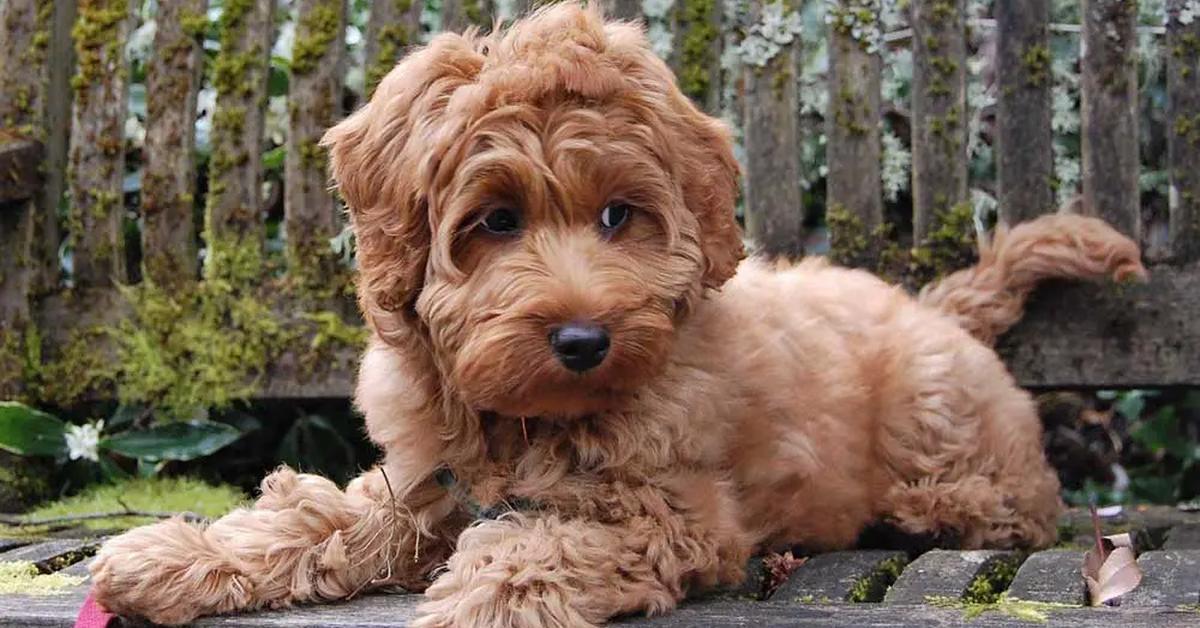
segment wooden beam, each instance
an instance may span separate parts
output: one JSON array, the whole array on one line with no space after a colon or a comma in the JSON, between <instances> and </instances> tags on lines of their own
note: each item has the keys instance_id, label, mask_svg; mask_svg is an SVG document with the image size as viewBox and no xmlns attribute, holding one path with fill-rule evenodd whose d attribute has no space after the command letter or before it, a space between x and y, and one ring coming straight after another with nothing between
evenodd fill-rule
<instances>
[{"instance_id":1,"label":"wooden beam","mask_svg":"<svg viewBox=\"0 0 1200 628\"><path fill-rule=\"evenodd\" d=\"M1195 312L1200 310L1200 266L1194 264L1187 267L1153 266L1147 284L1124 286L1050 282L1038 289L1029 301L1024 319L997 343L999 351L1022 386L1044 388L1092 387L1101 388L1175 386L1200 386L1200 327L1195 324Z\"/></svg>"}]
</instances>

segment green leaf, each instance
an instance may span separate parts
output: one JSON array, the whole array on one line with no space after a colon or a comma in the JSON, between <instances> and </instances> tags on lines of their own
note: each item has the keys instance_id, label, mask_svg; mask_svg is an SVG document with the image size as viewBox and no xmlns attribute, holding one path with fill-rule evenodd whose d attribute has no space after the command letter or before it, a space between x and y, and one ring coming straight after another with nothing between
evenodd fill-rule
<instances>
[{"instance_id":1,"label":"green leaf","mask_svg":"<svg viewBox=\"0 0 1200 628\"><path fill-rule=\"evenodd\" d=\"M242 437L242 432L229 425L208 421L188 422L170 423L143 430L126 432L103 439L100 444L101 448L127 457L154 462L166 460L186 461L210 455Z\"/></svg>"},{"instance_id":2,"label":"green leaf","mask_svg":"<svg viewBox=\"0 0 1200 628\"><path fill-rule=\"evenodd\" d=\"M1114 409L1129 421L1137 421L1146 405L1145 396L1140 390L1134 390L1122 395L1121 395L1114 405Z\"/></svg>"},{"instance_id":3,"label":"green leaf","mask_svg":"<svg viewBox=\"0 0 1200 628\"><path fill-rule=\"evenodd\" d=\"M128 479L131 477L129 473L123 469L107 456L100 456L99 460L99 464L103 477L107 480L111 482Z\"/></svg>"},{"instance_id":4,"label":"green leaf","mask_svg":"<svg viewBox=\"0 0 1200 628\"><path fill-rule=\"evenodd\" d=\"M355 455L352 447L333 425L323 417L318 415L306 415L296 421L281 440L277 455L280 461L296 469L315 472L335 478L347 477L354 469Z\"/></svg>"},{"instance_id":5,"label":"green leaf","mask_svg":"<svg viewBox=\"0 0 1200 628\"><path fill-rule=\"evenodd\" d=\"M67 426L63 421L51 415L16 402L0 402L0 448L19 455L48 456L65 455L68 450L64 436Z\"/></svg>"}]
</instances>

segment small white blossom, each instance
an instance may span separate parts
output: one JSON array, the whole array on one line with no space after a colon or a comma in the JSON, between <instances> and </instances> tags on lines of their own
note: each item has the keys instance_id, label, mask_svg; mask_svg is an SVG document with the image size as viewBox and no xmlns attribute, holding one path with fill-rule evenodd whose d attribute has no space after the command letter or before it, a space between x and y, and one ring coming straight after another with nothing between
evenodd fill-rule
<instances>
[{"instance_id":1,"label":"small white blossom","mask_svg":"<svg viewBox=\"0 0 1200 628\"><path fill-rule=\"evenodd\" d=\"M881 176L885 197L892 202L896 201L900 193L908 188L911 160L911 153L903 144L902 140L891 131L887 129L882 135L882 157Z\"/></svg>"},{"instance_id":2,"label":"small white blossom","mask_svg":"<svg viewBox=\"0 0 1200 628\"><path fill-rule=\"evenodd\" d=\"M82 425L69 425L64 437L68 450L70 460L85 459L95 462L99 461L99 446L100 436L104 424L103 420L94 423Z\"/></svg>"},{"instance_id":3,"label":"small white blossom","mask_svg":"<svg viewBox=\"0 0 1200 628\"><path fill-rule=\"evenodd\" d=\"M825 22L834 27L837 31L849 34L851 38L859 42L869 54L878 54L882 51L883 35L881 27L881 6L879 0L825 0L826 15Z\"/></svg>"}]
</instances>

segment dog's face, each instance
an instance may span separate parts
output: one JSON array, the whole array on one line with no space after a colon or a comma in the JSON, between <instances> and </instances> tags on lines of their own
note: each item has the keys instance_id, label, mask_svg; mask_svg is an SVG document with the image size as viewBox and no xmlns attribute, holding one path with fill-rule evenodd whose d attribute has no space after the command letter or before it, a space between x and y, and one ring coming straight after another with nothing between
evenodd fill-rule
<instances>
[{"instance_id":1,"label":"dog's face","mask_svg":"<svg viewBox=\"0 0 1200 628\"><path fill-rule=\"evenodd\" d=\"M638 28L603 21L596 11L569 4L547 8L492 39L444 35L406 58L382 81L369 104L327 133L334 176L352 214L358 245L360 301L366 318L383 340L396 343L415 330L431 349L446 387L474 408L512 416L577 416L616 406L663 366L678 326L697 297L729 279L742 255L741 236L733 216L737 171L726 130L697 110L676 88L668 69L650 52Z\"/></svg>"}]
</instances>

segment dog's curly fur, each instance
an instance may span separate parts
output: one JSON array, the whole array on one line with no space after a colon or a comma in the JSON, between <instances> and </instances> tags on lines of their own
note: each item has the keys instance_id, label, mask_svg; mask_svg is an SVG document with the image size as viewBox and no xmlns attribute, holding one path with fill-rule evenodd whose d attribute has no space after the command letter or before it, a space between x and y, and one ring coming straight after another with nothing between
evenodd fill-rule
<instances>
[{"instance_id":1,"label":"dog's curly fur","mask_svg":"<svg viewBox=\"0 0 1200 628\"><path fill-rule=\"evenodd\" d=\"M201 528L176 519L134 530L106 543L92 568L97 598L109 610L171 624L214 613L342 598L390 584L418 588L434 573L417 626L589 626L623 613L664 613L692 590L739 581L751 551L800 544L814 551L849 547L876 521L966 547L1041 547L1054 541L1059 486L1041 451L1041 429L1030 396L1019 389L988 344L1016 321L1032 286L1045 277L1143 276L1137 246L1096 219L1058 213L997 234L976 267L952 275L914 299L870 275L809 259L794 265L745 261L734 215L737 171L726 128L691 105L633 24L605 22L596 9L560 3L493 36L443 34L406 58L382 82L368 105L328 132L333 174L352 213L358 246L360 303L374 337L362 361L356 397L371 437L386 453L381 465L340 490L327 480L282 469L264 480L259 501ZM561 367L547 343L548 329L574 319L596 321L611 332L612 348L603 364L580 375ZM445 465L484 506L524 498L538 507L476 522L434 476ZM505 237L480 233L481 214L498 206L522 211L521 235ZM614 199L636 207L627 224L611 234L597 228L598 213Z\"/></svg>"}]
</instances>

